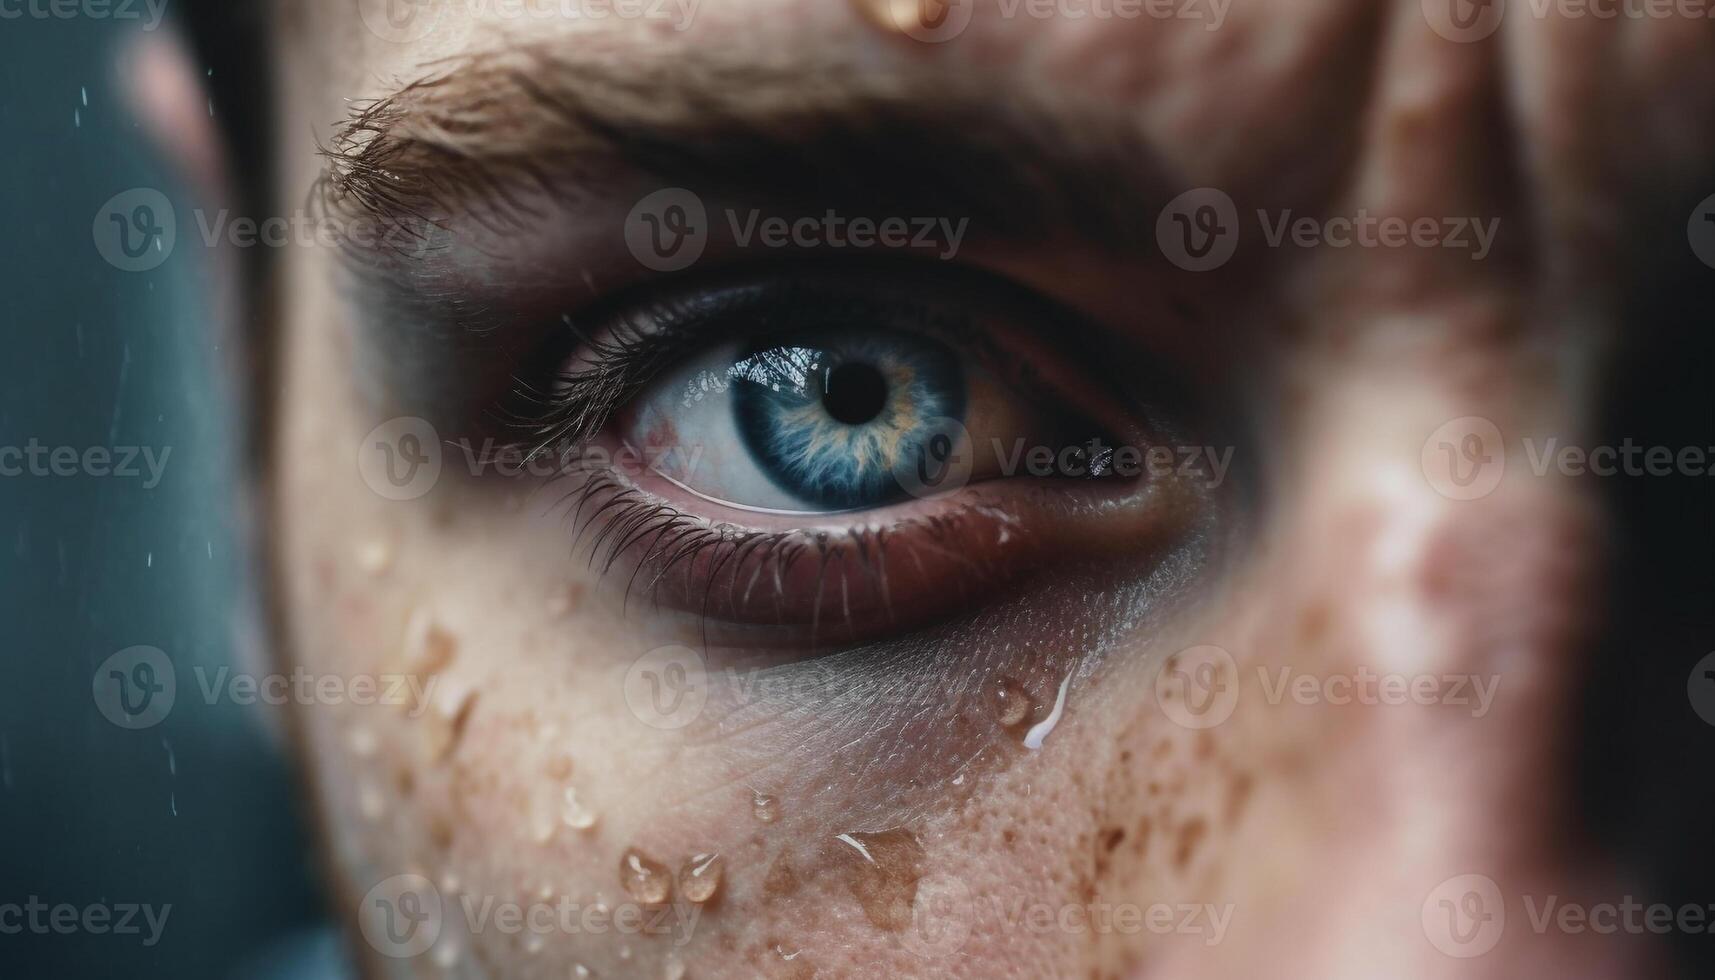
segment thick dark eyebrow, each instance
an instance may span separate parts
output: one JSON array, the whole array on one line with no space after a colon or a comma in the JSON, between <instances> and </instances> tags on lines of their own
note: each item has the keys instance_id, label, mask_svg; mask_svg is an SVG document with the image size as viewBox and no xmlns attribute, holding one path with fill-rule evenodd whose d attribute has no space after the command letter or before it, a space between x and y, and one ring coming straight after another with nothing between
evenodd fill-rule
<instances>
[{"instance_id":1,"label":"thick dark eyebrow","mask_svg":"<svg viewBox=\"0 0 1715 980\"><path fill-rule=\"evenodd\" d=\"M583 41L531 43L426 66L427 74L381 99L360 103L323 151L328 163L317 191L324 202L388 224L462 212L501 217L535 192L586 198L610 195L621 177L646 177L740 200L803 206L871 209L869 213L969 217L975 235L1036 240L1055 232L1101 243L1143 246L1153 235L1153 215L1171 194L1150 165L1153 155L1124 120L1079 119L1006 95L1005 80L866 73L836 62L807 63L802 70L779 64L731 64L591 48Z\"/></svg>"}]
</instances>

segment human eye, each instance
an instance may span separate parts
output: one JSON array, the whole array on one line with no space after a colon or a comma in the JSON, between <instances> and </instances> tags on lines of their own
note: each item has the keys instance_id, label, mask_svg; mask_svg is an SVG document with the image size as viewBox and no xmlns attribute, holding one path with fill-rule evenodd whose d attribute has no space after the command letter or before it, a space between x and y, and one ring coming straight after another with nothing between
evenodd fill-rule
<instances>
[{"instance_id":1,"label":"human eye","mask_svg":"<svg viewBox=\"0 0 1715 980\"><path fill-rule=\"evenodd\" d=\"M1182 432L1167 403L1138 396L1079 340L1099 333L1053 303L991 275L879 265L852 269L782 268L634 290L577 324L579 339L529 401L533 451L566 458L557 498L592 562L664 608L693 615L718 638L740 645L835 645L879 639L975 612L1058 567L1167 551L1201 518L1208 491L1158 464Z\"/></svg>"}]
</instances>

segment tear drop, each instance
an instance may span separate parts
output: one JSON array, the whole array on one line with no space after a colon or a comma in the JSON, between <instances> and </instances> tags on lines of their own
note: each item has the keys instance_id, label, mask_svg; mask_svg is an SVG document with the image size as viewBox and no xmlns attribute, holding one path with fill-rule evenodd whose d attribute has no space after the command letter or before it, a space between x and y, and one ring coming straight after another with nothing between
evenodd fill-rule
<instances>
[{"instance_id":1,"label":"tear drop","mask_svg":"<svg viewBox=\"0 0 1715 980\"><path fill-rule=\"evenodd\" d=\"M671 873L667 867L651 859L633 847L626 851L620 862L620 874L621 884L629 895L640 904L655 905L664 903L671 897L672 887Z\"/></svg>"},{"instance_id":2,"label":"tear drop","mask_svg":"<svg viewBox=\"0 0 1715 980\"><path fill-rule=\"evenodd\" d=\"M1005 728L1013 728L1025 722L1031 715L1034 709L1034 704L1027 690L1015 679L1002 676L992 689L992 699L998 723Z\"/></svg>"},{"instance_id":3,"label":"tear drop","mask_svg":"<svg viewBox=\"0 0 1715 980\"><path fill-rule=\"evenodd\" d=\"M771 823L775 821L779 813L777 797L753 791L752 814L757 821L764 823Z\"/></svg>"},{"instance_id":4,"label":"tear drop","mask_svg":"<svg viewBox=\"0 0 1715 980\"><path fill-rule=\"evenodd\" d=\"M688 901L699 904L707 902L714 897L720 886L724 869L724 859L713 852L692 856L681 869L679 880L680 891Z\"/></svg>"},{"instance_id":5,"label":"tear drop","mask_svg":"<svg viewBox=\"0 0 1715 980\"><path fill-rule=\"evenodd\" d=\"M561 820L566 826L578 830L586 830L594 826L597 821L597 814L581 802L575 788L568 786L564 791L561 802Z\"/></svg>"}]
</instances>

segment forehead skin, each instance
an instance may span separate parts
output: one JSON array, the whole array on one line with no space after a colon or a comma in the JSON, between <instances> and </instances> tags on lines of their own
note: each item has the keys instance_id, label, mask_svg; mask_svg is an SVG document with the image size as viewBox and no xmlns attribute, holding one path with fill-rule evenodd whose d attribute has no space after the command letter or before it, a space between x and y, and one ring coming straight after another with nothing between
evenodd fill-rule
<instances>
[{"instance_id":1,"label":"forehead skin","mask_svg":"<svg viewBox=\"0 0 1715 980\"><path fill-rule=\"evenodd\" d=\"M1700 200L1714 151L1715 32L1701 23L1509 17L1489 43L1455 44L1431 31L1417 2L1234 1L1219 31L1197 22L977 18L956 41L926 45L883 29L857 3L705 0L688 30L641 21L512 22L449 3L431 37L403 45L376 36L346 0L281 5L281 199L298 200L321 172L316 147L361 99L521 38L638 75L760 65L815 85L832 76L933 107L950 85L1035 104L1094 130L1123 131L1152 155L1138 164L1180 189L1218 187L1246 207L1306 214L1499 218L1497 247L1485 263L1445 249L1281 248L1230 315L1231 355L1269 419L1264 458L1274 487L1255 545L1198 609L1126 643L1137 654L1074 695L1066 720L1038 754L1015 753L976 787L914 819L924 877L1057 908L1088 903L1229 906L1226 937L1035 930L980 914L957 958L929 966L865 915L827 864L777 874L779 856L840 831L839 814L787 811L776 825L755 824L744 777L767 761L663 748L617 718L613 665L668 640L585 601L587 584L520 507L390 504L366 490L349 461L369 418L348 385L354 325L327 285L327 254L295 249L285 254L283 388L274 519L290 655L315 671L345 674L421 666L420 611L430 609L438 630L435 702L417 718L309 708L301 726L345 909L388 874L424 872L453 892L526 902L562 892L585 902L622 902L615 867L628 845L666 859L713 849L729 856L726 888L685 946L605 934L537 948L496 930L460 938L453 972L565 977L580 962L600 976L810 976L1159 976L1364 975L1382 961L1411 976L1472 975L1424 942L1422 897L1444 879L1476 869L1529 894L1617 896L1572 840L1562 784L1581 628L1598 590L1600 515L1565 481L1513 476L1483 501L1451 502L1424 487L1417 458L1426 434L1449 418L1483 414L1510 431L1576 433L1589 412L1594 357L1618 341L1617 254L1652 201ZM1443 706L1412 711L1265 704L1255 666L1274 663L1319 676L1370 666L1411 674L1502 676L1504 694L1482 720ZM1244 712L1202 734L1175 725L1155 709L1154 670L1166 653L1205 643L1233 651ZM1499 972L1628 973L1649 950L1516 931L1483 963ZM563 786L567 770L600 819L589 832L537 836L543 789ZM1033 283L1123 281L1116 258L1074 267L1046 253L1000 263ZM1092 288L1086 305L1124 323L1125 292ZM434 975L427 959L367 964L379 975Z\"/></svg>"}]
</instances>

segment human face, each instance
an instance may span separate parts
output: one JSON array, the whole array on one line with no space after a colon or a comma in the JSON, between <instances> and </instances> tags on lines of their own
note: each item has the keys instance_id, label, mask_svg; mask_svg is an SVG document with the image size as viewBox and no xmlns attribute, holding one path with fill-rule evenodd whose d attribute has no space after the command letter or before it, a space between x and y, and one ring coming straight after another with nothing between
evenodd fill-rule
<instances>
[{"instance_id":1,"label":"human face","mask_svg":"<svg viewBox=\"0 0 1715 980\"><path fill-rule=\"evenodd\" d=\"M410 677L424 693L392 708L324 704L300 711L300 733L354 946L374 975L877 976L1631 975L1667 967L1654 930L1601 933L1530 915L1552 902L1592 910L1646 891L1584 824L1576 784L1615 528L1604 485L1556 454L1599 448L1626 351L1653 349L1669 328L1637 314L1637 294L1695 264L1683 223L1710 189L1715 34L1683 17L1598 19L1512 8L1489 34L1427 3L1191 3L1079 18L1058 7L814 2L711 0L689 6L446 4L299 3L280 10L281 194L389 238L285 252L272 516L289 658L315 675ZM439 930L430 948L384 931L414 910Z\"/></svg>"}]
</instances>

